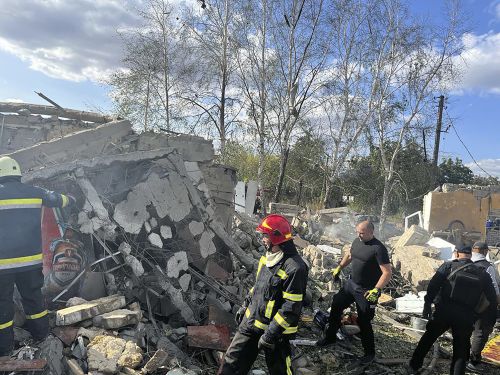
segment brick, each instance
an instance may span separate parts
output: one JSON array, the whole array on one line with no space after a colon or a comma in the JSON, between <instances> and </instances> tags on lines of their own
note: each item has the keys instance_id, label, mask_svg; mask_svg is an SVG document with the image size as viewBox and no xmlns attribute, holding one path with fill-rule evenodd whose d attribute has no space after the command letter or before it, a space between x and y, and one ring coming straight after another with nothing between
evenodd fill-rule
<instances>
[{"instance_id":1,"label":"brick","mask_svg":"<svg viewBox=\"0 0 500 375\"><path fill-rule=\"evenodd\" d=\"M64 326L69 325L93 318L93 317L122 308L126 305L125 297L120 295L114 295L102 298L79 305L59 310L56 313L56 326Z\"/></svg>"},{"instance_id":2,"label":"brick","mask_svg":"<svg viewBox=\"0 0 500 375\"><path fill-rule=\"evenodd\" d=\"M207 325L205 326L187 326L188 334L188 346L192 347L225 351L230 346L230 332L228 326Z\"/></svg>"}]
</instances>

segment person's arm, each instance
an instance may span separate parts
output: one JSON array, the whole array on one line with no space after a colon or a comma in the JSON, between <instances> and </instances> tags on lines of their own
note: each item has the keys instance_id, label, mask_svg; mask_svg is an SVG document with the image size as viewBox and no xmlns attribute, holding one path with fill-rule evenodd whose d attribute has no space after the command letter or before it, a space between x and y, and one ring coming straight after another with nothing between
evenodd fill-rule
<instances>
[{"instance_id":1,"label":"person's arm","mask_svg":"<svg viewBox=\"0 0 500 375\"><path fill-rule=\"evenodd\" d=\"M352 259L351 254L351 250L349 249L344 255L344 256L338 266L342 269L346 267L350 264Z\"/></svg>"},{"instance_id":2,"label":"person's arm","mask_svg":"<svg viewBox=\"0 0 500 375\"><path fill-rule=\"evenodd\" d=\"M427 288L427 292L424 298L426 304L432 304L434 300L438 294L441 288L449 273L449 269L450 265L444 262L438 269L431 279L429 283Z\"/></svg>"},{"instance_id":3,"label":"person's arm","mask_svg":"<svg viewBox=\"0 0 500 375\"><path fill-rule=\"evenodd\" d=\"M392 276L392 266L389 262L388 264L383 264L379 265L380 268L382 272L382 274L379 279L376 285L375 284L375 288L379 289L379 290L385 287L389 282Z\"/></svg>"},{"instance_id":4,"label":"person's arm","mask_svg":"<svg viewBox=\"0 0 500 375\"><path fill-rule=\"evenodd\" d=\"M73 197L47 190L40 188L42 197L42 205L48 207L56 207L63 208L75 203L75 201Z\"/></svg>"},{"instance_id":5,"label":"person's arm","mask_svg":"<svg viewBox=\"0 0 500 375\"><path fill-rule=\"evenodd\" d=\"M497 280L495 269L494 267L490 265L486 270L490 277L496 294L496 301L497 305L500 304L500 292Z\"/></svg>"},{"instance_id":6,"label":"person's arm","mask_svg":"<svg viewBox=\"0 0 500 375\"><path fill-rule=\"evenodd\" d=\"M483 273L483 279L484 291L485 295L491 306L495 306L497 302L497 295L495 292L494 283L489 275L489 273L487 277L485 273Z\"/></svg>"}]
</instances>

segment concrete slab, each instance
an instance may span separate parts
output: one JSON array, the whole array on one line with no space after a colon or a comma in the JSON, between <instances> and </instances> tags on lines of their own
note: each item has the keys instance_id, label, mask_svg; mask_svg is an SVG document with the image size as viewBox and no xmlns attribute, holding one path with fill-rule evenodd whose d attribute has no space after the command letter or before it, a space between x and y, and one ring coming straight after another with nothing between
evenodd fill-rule
<instances>
[{"instance_id":1,"label":"concrete slab","mask_svg":"<svg viewBox=\"0 0 500 375\"><path fill-rule=\"evenodd\" d=\"M245 193L245 183L241 181L237 181L239 182L236 184L235 193L235 211L238 212L244 213L245 211L246 204Z\"/></svg>"},{"instance_id":2,"label":"concrete slab","mask_svg":"<svg viewBox=\"0 0 500 375\"><path fill-rule=\"evenodd\" d=\"M79 305L59 310L56 313L56 326L65 326L80 322L108 312L122 308L126 305L125 297L120 295L114 295L110 296Z\"/></svg>"},{"instance_id":3,"label":"concrete slab","mask_svg":"<svg viewBox=\"0 0 500 375\"><path fill-rule=\"evenodd\" d=\"M247 188L245 202L245 213L248 215L253 215L254 207L258 189L258 185L256 181L249 181L247 184Z\"/></svg>"},{"instance_id":4,"label":"concrete slab","mask_svg":"<svg viewBox=\"0 0 500 375\"><path fill-rule=\"evenodd\" d=\"M401 247L415 245L423 245L430 239L430 234L424 229L416 225L412 225L411 227L406 230L396 243L395 247Z\"/></svg>"},{"instance_id":5,"label":"concrete slab","mask_svg":"<svg viewBox=\"0 0 500 375\"><path fill-rule=\"evenodd\" d=\"M96 316L92 320L94 327L100 327L106 329L115 329L130 325L134 325L138 323L142 314L138 312L125 309L120 309L111 312Z\"/></svg>"},{"instance_id":6,"label":"concrete slab","mask_svg":"<svg viewBox=\"0 0 500 375\"><path fill-rule=\"evenodd\" d=\"M224 351L230 346L230 332L227 326L206 325L208 326L187 326L188 333L187 335L188 341L188 346L192 347Z\"/></svg>"},{"instance_id":7,"label":"concrete slab","mask_svg":"<svg viewBox=\"0 0 500 375\"><path fill-rule=\"evenodd\" d=\"M57 337L67 346L71 346L72 344L75 340L78 334L79 328L77 327L71 327L67 326L69 327L55 327L52 329L52 333Z\"/></svg>"}]
</instances>

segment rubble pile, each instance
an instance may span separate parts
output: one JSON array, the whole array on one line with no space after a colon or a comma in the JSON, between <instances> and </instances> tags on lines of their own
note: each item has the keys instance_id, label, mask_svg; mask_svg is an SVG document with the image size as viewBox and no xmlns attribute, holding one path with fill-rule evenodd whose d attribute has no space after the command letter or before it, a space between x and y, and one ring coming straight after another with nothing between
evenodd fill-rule
<instances>
[{"instance_id":1,"label":"rubble pile","mask_svg":"<svg viewBox=\"0 0 500 375\"><path fill-rule=\"evenodd\" d=\"M9 155L19 161L24 172L23 181L76 197L77 205L70 209L45 209L42 227L44 235L44 271L46 275L45 293L54 313L53 336L40 345L39 356L47 346L51 355L48 365L52 374L97 372L106 374L152 372L161 365L182 372L181 367L199 373L217 365L215 356L207 358L203 350L215 348L213 341L219 340L218 350L224 350L229 343L230 331L227 327L234 328L232 312L239 307L249 288L244 281L253 270L255 258L243 250L228 232L234 210L231 196L235 185L235 170L213 164L213 145L198 137L133 132L130 122L122 120L108 123L15 151ZM16 328L17 340L22 349L16 353L19 360L33 359L26 355L26 333ZM218 338L206 333L219 325L224 326ZM154 366L149 362L154 359L158 364ZM238 260L235 268L232 257Z\"/></svg>"}]
</instances>

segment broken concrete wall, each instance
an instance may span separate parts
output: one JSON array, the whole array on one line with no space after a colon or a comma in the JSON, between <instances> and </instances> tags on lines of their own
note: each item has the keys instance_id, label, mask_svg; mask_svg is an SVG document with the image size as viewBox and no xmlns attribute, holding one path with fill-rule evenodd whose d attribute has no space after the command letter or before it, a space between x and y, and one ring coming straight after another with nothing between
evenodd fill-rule
<instances>
[{"instance_id":1,"label":"broken concrete wall","mask_svg":"<svg viewBox=\"0 0 500 375\"><path fill-rule=\"evenodd\" d=\"M430 192L424 198L423 212L424 222L424 228L430 232L456 228L468 231L474 231L481 232L484 237L485 233L485 224L490 210L496 210L500 209L500 193L483 190L457 190L450 192Z\"/></svg>"},{"instance_id":2,"label":"broken concrete wall","mask_svg":"<svg viewBox=\"0 0 500 375\"><path fill-rule=\"evenodd\" d=\"M28 116L18 115L2 115L0 122L0 154L10 153L23 148L29 147L35 144L57 138L63 137L70 134L96 125L76 120L64 120L57 117L45 118L41 116L27 115Z\"/></svg>"}]
</instances>

